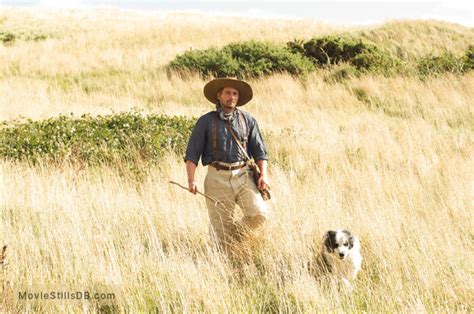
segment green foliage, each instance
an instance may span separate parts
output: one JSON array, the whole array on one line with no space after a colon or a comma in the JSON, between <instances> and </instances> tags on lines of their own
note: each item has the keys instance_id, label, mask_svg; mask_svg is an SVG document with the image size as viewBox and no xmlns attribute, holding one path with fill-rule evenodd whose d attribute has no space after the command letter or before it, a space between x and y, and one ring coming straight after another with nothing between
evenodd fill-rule
<instances>
[{"instance_id":1,"label":"green foliage","mask_svg":"<svg viewBox=\"0 0 474 314\"><path fill-rule=\"evenodd\" d=\"M187 140L195 121L180 117L171 117L155 115L143 116L137 113L122 113L112 115L92 117L88 115L84 115L79 118L67 116L61 116L38 121L29 120L25 122L16 121L12 123L3 122L0 126L0 158L5 158L30 161L34 163L40 160L54 161L56 162L67 161L91 164L112 163L116 161L124 161L132 164L138 162L152 162L158 160L165 151L171 150L180 154L184 153Z\"/></svg>"},{"instance_id":2,"label":"green foliage","mask_svg":"<svg viewBox=\"0 0 474 314\"><path fill-rule=\"evenodd\" d=\"M469 46L468 50L467 50L465 55L463 59L464 63L464 67L466 71L470 70L474 70L474 44L473 46Z\"/></svg>"},{"instance_id":3,"label":"green foliage","mask_svg":"<svg viewBox=\"0 0 474 314\"><path fill-rule=\"evenodd\" d=\"M399 73L402 71L402 63L400 59L392 57L390 54L385 51L383 51L374 46L366 48L360 53L354 56L350 61L351 64L356 67L358 71L364 72L368 72L381 74L386 75L391 75Z\"/></svg>"},{"instance_id":4,"label":"green foliage","mask_svg":"<svg viewBox=\"0 0 474 314\"><path fill-rule=\"evenodd\" d=\"M13 33L6 31L0 31L0 42L5 44L6 43L11 43L15 41L16 37Z\"/></svg>"},{"instance_id":5,"label":"green foliage","mask_svg":"<svg viewBox=\"0 0 474 314\"><path fill-rule=\"evenodd\" d=\"M9 30L1 30L0 28L0 43L7 44L13 44L16 40L33 41L39 41L46 40L49 36L45 35L42 31L38 30L20 30L16 29L11 31Z\"/></svg>"},{"instance_id":6,"label":"green foliage","mask_svg":"<svg viewBox=\"0 0 474 314\"><path fill-rule=\"evenodd\" d=\"M291 52L296 54L297 53L304 55L305 51L304 46L304 40L295 38L293 41L287 42L287 47Z\"/></svg>"},{"instance_id":7,"label":"green foliage","mask_svg":"<svg viewBox=\"0 0 474 314\"><path fill-rule=\"evenodd\" d=\"M229 50L233 58L238 61L240 68L245 74L245 76L256 76L258 77L271 74L277 72L286 72L297 75L305 73L313 69L311 62L302 56L293 54L288 50L282 47L273 45L273 44L251 41L244 43L237 43L228 45L224 49Z\"/></svg>"},{"instance_id":8,"label":"green foliage","mask_svg":"<svg viewBox=\"0 0 474 314\"><path fill-rule=\"evenodd\" d=\"M355 67L357 71L348 68L340 73L343 76L350 73L354 74L358 71L363 72L376 72L381 74L390 75L399 71L401 67L401 63L399 59L392 56L387 52L375 46L365 42L346 37L329 36L314 38L304 43L300 40L286 43L288 48L291 52L302 54L311 60L316 65L320 67L345 63L349 64Z\"/></svg>"},{"instance_id":9,"label":"green foliage","mask_svg":"<svg viewBox=\"0 0 474 314\"><path fill-rule=\"evenodd\" d=\"M250 41L241 43L233 43L225 46L220 50L213 48L205 50L192 50L176 57L169 65L169 69L175 70L179 72L189 70L197 72L204 76L211 75L218 77L226 76L243 78L246 77L261 77L275 73L284 72L296 75L307 73L315 68L308 59L298 54L294 54L288 49L269 43Z\"/></svg>"},{"instance_id":10,"label":"green foliage","mask_svg":"<svg viewBox=\"0 0 474 314\"><path fill-rule=\"evenodd\" d=\"M465 72L467 69L464 58L458 58L451 53L447 52L443 54L438 56L430 55L422 58L418 61L417 68L417 72L420 77L433 76L448 72L457 74Z\"/></svg>"},{"instance_id":11,"label":"green foliage","mask_svg":"<svg viewBox=\"0 0 474 314\"><path fill-rule=\"evenodd\" d=\"M215 48L210 48L205 50L190 50L176 57L168 66L169 69L181 72L188 70L202 74L204 76L210 75L219 76L236 76L239 72L239 65L237 61L233 59L228 50L219 50Z\"/></svg>"},{"instance_id":12,"label":"green foliage","mask_svg":"<svg viewBox=\"0 0 474 314\"><path fill-rule=\"evenodd\" d=\"M21 35L20 38L26 41L42 41L47 39L48 37L47 35L39 33L33 32L29 33L26 33Z\"/></svg>"},{"instance_id":13,"label":"green foliage","mask_svg":"<svg viewBox=\"0 0 474 314\"><path fill-rule=\"evenodd\" d=\"M315 38L311 39L303 45L305 56L309 57L314 63L320 66L335 64L342 62L348 62L357 55L363 52L367 47L367 45L361 42L356 42L350 39L341 37L331 36L324 36L326 37Z\"/></svg>"},{"instance_id":14,"label":"green foliage","mask_svg":"<svg viewBox=\"0 0 474 314\"><path fill-rule=\"evenodd\" d=\"M346 36L326 36L313 38L306 42L300 38L286 43L286 48L274 44L254 41L228 44L221 49L211 48L204 50L190 50L178 56L168 65L168 69L180 72L190 71L199 73L204 76L222 77L226 76L243 78L254 77L261 77L281 72L297 75L308 73L317 67L338 66L326 79L328 81L337 82L352 76L357 76L363 73L374 73L389 76L402 73L413 73L415 67L417 73L422 77L437 75L444 72L461 73L474 68L474 47L470 47L463 58L457 58L449 53L439 56L428 56L420 59L418 63L403 61L386 50L367 42ZM404 51L398 51L398 55L406 55Z\"/></svg>"}]
</instances>

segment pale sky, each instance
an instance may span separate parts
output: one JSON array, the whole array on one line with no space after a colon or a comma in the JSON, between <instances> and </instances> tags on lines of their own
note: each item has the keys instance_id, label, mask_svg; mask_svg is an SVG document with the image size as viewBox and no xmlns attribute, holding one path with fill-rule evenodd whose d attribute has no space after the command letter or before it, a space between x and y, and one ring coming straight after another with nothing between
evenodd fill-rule
<instances>
[{"instance_id":1,"label":"pale sky","mask_svg":"<svg viewBox=\"0 0 474 314\"><path fill-rule=\"evenodd\" d=\"M336 1L251 1L181 1L141 0L135 1L125 0L0 0L0 8L13 6L53 8L96 8L111 7L124 9L141 10L149 12L154 11L165 13L178 11L185 12L203 13L212 15L241 16L256 18L312 19L334 24L347 25L362 25L379 23L393 19L434 19L457 23L467 26L474 27L474 1L444 1L421 0L415 1L358 1L354 0Z\"/></svg>"}]
</instances>

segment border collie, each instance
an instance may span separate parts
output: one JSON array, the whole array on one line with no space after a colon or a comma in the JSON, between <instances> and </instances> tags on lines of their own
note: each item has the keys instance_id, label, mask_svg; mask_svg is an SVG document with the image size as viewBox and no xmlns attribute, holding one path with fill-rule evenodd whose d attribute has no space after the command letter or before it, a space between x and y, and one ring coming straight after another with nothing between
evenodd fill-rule
<instances>
[{"instance_id":1,"label":"border collie","mask_svg":"<svg viewBox=\"0 0 474 314\"><path fill-rule=\"evenodd\" d=\"M357 236L346 230L340 229L335 231L331 230L324 235L322 249L318 265L322 266L323 270L334 274L342 278L342 280L347 287L351 287L350 280L354 280L361 268L362 258L360 251L360 242Z\"/></svg>"}]
</instances>

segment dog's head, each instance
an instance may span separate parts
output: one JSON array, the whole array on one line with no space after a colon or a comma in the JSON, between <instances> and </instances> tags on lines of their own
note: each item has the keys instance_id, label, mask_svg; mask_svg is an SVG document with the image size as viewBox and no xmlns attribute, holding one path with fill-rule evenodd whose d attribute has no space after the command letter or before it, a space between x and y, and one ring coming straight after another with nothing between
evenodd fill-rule
<instances>
[{"instance_id":1,"label":"dog's head","mask_svg":"<svg viewBox=\"0 0 474 314\"><path fill-rule=\"evenodd\" d=\"M344 260L349 254L351 249L353 248L356 240L355 236L351 234L351 232L347 230L339 230L335 231L329 230L324 237L324 248L327 252L336 254L335 255L339 258Z\"/></svg>"}]
</instances>

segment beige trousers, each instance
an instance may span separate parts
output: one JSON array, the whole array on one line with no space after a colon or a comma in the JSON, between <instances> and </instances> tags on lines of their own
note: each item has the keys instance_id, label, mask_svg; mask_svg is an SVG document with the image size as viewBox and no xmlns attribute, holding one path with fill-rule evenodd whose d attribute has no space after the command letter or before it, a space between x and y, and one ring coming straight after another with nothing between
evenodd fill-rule
<instances>
[{"instance_id":1,"label":"beige trousers","mask_svg":"<svg viewBox=\"0 0 474 314\"><path fill-rule=\"evenodd\" d=\"M219 170L209 165L208 170L204 183L205 194L220 201L216 203L211 200L207 199L208 212L211 224L211 236L222 246L226 249L228 245L235 241L240 241L246 232L252 231L260 227L266 219L268 211L267 205L260 194L253 179L251 171L248 166L235 170ZM240 207L243 213L243 219L239 221L234 221L234 213L236 203Z\"/></svg>"}]
</instances>

